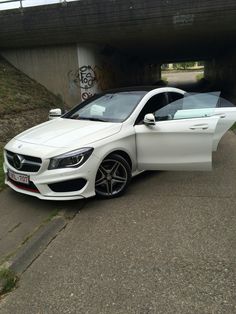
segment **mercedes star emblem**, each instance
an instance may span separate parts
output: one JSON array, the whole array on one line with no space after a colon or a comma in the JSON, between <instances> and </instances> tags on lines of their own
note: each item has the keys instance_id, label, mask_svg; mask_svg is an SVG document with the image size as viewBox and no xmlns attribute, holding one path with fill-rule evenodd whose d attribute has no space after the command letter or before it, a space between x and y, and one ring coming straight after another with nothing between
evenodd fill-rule
<instances>
[{"instance_id":1,"label":"mercedes star emblem","mask_svg":"<svg viewBox=\"0 0 236 314\"><path fill-rule=\"evenodd\" d=\"M13 157L13 163L15 168L19 170L21 169L23 164L23 159L24 161L23 157L17 154L16 153Z\"/></svg>"}]
</instances>

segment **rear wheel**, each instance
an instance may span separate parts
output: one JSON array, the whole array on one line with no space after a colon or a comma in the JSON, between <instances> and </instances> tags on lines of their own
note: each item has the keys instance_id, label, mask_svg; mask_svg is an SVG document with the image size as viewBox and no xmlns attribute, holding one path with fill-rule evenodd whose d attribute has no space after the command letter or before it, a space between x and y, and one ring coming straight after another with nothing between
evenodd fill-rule
<instances>
[{"instance_id":1,"label":"rear wheel","mask_svg":"<svg viewBox=\"0 0 236 314\"><path fill-rule=\"evenodd\" d=\"M131 170L130 166L126 160L122 156L115 154L111 154L103 160L98 170L95 183L95 190L97 195L104 198L111 198L119 196L123 194L126 190L128 186L131 179Z\"/></svg>"}]
</instances>

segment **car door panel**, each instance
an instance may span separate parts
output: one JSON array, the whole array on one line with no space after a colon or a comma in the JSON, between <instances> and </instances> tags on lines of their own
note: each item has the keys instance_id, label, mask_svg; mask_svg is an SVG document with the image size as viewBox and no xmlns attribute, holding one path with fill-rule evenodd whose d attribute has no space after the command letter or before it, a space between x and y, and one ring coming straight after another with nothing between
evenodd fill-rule
<instances>
[{"instance_id":1,"label":"car door panel","mask_svg":"<svg viewBox=\"0 0 236 314\"><path fill-rule=\"evenodd\" d=\"M218 91L213 93L186 94L184 98L170 103L156 112L157 120L161 115L162 119L165 116L175 120L181 119L196 118L215 116L219 116L219 120L217 125L213 139L212 147L212 151L216 151L219 143L222 137L230 128L234 124L236 120L236 110L235 106L228 101L218 96L221 94Z\"/></svg>"},{"instance_id":2,"label":"car door panel","mask_svg":"<svg viewBox=\"0 0 236 314\"><path fill-rule=\"evenodd\" d=\"M137 152L137 158L138 168L141 170L211 170L212 164L212 145L216 127L219 120L219 116L215 116L211 117L197 118L190 119L176 120L158 121L155 126L135 125Z\"/></svg>"},{"instance_id":3,"label":"car door panel","mask_svg":"<svg viewBox=\"0 0 236 314\"><path fill-rule=\"evenodd\" d=\"M215 115L220 117L217 125L213 139L213 145L212 147L213 151L216 151L219 143L224 134L231 128L236 121L236 108L234 107L224 107L220 108L215 108Z\"/></svg>"}]
</instances>

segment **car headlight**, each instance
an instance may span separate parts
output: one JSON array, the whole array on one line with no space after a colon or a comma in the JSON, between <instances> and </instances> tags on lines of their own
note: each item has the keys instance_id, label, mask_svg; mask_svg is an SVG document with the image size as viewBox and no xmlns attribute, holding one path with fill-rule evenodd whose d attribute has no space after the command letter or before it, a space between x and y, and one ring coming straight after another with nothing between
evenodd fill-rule
<instances>
[{"instance_id":1,"label":"car headlight","mask_svg":"<svg viewBox=\"0 0 236 314\"><path fill-rule=\"evenodd\" d=\"M48 168L49 170L63 168L74 168L78 167L84 163L89 157L92 153L93 152L93 148L89 147L88 148L84 148L76 150L63 154L57 156L50 159L49 167Z\"/></svg>"}]
</instances>

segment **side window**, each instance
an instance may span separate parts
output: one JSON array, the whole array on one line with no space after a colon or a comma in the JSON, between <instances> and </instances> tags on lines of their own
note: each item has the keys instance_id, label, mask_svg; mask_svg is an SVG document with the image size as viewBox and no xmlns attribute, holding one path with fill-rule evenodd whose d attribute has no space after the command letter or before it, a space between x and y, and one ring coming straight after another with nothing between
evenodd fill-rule
<instances>
[{"instance_id":1,"label":"side window","mask_svg":"<svg viewBox=\"0 0 236 314\"><path fill-rule=\"evenodd\" d=\"M157 110L166 106L168 102L166 93L161 93L159 94L155 95L148 100L144 107L141 111L136 121L136 124L138 124L142 123L143 120L145 115L152 112L154 115Z\"/></svg>"},{"instance_id":2,"label":"side window","mask_svg":"<svg viewBox=\"0 0 236 314\"><path fill-rule=\"evenodd\" d=\"M170 103L176 101L180 99L183 99L184 97L185 96L179 93L173 92L168 92L167 95L168 99L168 103Z\"/></svg>"},{"instance_id":3,"label":"side window","mask_svg":"<svg viewBox=\"0 0 236 314\"><path fill-rule=\"evenodd\" d=\"M168 92L167 94L168 104L164 107L159 109L154 113L156 121L171 120L173 119L177 111L182 110L183 106L183 101L184 95L178 93L172 92Z\"/></svg>"},{"instance_id":4,"label":"side window","mask_svg":"<svg viewBox=\"0 0 236 314\"><path fill-rule=\"evenodd\" d=\"M156 121L185 119L198 118L213 116L214 112L214 109L216 105L218 99L215 95L205 94L201 94L187 95L187 93L184 97L176 97L180 99L178 99L170 103L166 106L160 109L155 112L155 117ZM176 95L170 95L173 101Z\"/></svg>"}]
</instances>

